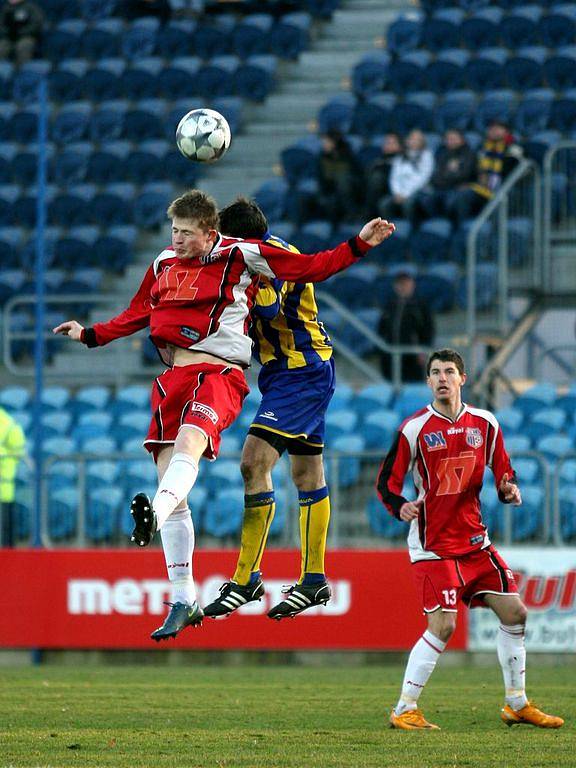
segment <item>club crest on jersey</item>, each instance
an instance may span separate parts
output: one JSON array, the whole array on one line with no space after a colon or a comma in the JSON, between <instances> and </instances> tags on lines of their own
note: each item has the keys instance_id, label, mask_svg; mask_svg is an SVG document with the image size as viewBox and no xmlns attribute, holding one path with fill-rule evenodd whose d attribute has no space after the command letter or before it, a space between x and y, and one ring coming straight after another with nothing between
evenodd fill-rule
<instances>
[{"instance_id":1,"label":"club crest on jersey","mask_svg":"<svg viewBox=\"0 0 576 768\"><path fill-rule=\"evenodd\" d=\"M446 449L447 446L445 438L442 431L427 433L423 435L428 451L440 450L441 449Z\"/></svg>"},{"instance_id":2,"label":"club crest on jersey","mask_svg":"<svg viewBox=\"0 0 576 768\"><path fill-rule=\"evenodd\" d=\"M478 428L466 427L466 444L474 448L478 448L482 446L483 442L483 437L480 429Z\"/></svg>"}]
</instances>

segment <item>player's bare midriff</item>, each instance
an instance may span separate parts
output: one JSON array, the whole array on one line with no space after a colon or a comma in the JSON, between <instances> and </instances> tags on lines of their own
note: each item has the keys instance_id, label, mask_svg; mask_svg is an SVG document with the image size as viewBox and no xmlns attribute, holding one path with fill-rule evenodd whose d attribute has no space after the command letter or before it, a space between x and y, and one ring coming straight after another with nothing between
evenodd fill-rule
<instances>
[{"instance_id":1,"label":"player's bare midriff","mask_svg":"<svg viewBox=\"0 0 576 768\"><path fill-rule=\"evenodd\" d=\"M180 348L172 345L167 345L163 357L169 366L177 367L181 367L195 364L206 363L217 365L223 365L240 370L243 370L241 366L219 357L205 352L197 352Z\"/></svg>"}]
</instances>

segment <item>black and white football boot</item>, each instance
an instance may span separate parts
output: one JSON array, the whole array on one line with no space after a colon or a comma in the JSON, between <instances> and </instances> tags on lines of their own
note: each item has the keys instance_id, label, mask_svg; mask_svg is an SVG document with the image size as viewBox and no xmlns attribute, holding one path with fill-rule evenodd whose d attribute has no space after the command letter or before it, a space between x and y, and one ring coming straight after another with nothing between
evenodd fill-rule
<instances>
[{"instance_id":1,"label":"black and white football boot","mask_svg":"<svg viewBox=\"0 0 576 768\"><path fill-rule=\"evenodd\" d=\"M151 541L157 529L157 524L156 515L152 507L151 501L147 495L143 493L137 493L132 501L130 511L134 521L134 528L131 535L131 541L141 547L147 546Z\"/></svg>"},{"instance_id":2,"label":"black and white football boot","mask_svg":"<svg viewBox=\"0 0 576 768\"><path fill-rule=\"evenodd\" d=\"M157 642L171 638L175 638L186 626L198 626L202 624L204 613L196 601L191 605L179 602L173 603L167 602L166 605L170 606L170 610L162 626L151 633L151 638Z\"/></svg>"},{"instance_id":3,"label":"black and white football boot","mask_svg":"<svg viewBox=\"0 0 576 768\"><path fill-rule=\"evenodd\" d=\"M270 618L278 620L286 618L292 618L304 611L314 606L320 605L324 605L331 599L331 590L328 583L326 581L309 585L297 584L282 591L288 596L275 606L271 608L267 615Z\"/></svg>"},{"instance_id":4,"label":"black and white football boot","mask_svg":"<svg viewBox=\"0 0 576 768\"><path fill-rule=\"evenodd\" d=\"M240 585L232 581L226 582L220 587L220 596L204 608L204 615L211 618L216 618L228 615L249 602L260 600L264 594L265 591L263 582L260 579L254 583L247 585Z\"/></svg>"}]
</instances>

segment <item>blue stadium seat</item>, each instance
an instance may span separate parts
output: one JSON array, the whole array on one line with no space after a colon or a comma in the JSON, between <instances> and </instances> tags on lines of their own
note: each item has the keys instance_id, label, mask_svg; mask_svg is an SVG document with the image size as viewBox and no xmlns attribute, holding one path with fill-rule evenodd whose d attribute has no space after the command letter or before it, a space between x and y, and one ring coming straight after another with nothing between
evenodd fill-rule
<instances>
[{"instance_id":1,"label":"blue stadium seat","mask_svg":"<svg viewBox=\"0 0 576 768\"><path fill-rule=\"evenodd\" d=\"M505 64L507 57L506 50L498 48L494 49L492 48L480 51L476 57L469 60L465 67L465 81L469 88L477 92L482 92L501 88L505 86L506 80L506 75Z\"/></svg>"},{"instance_id":2,"label":"blue stadium seat","mask_svg":"<svg viewBox=\"0 0 576 768\"><path fill-rule=\"evenodd\" d=\"M248 14L241 19L232 30L231 39L231 44L233 52L241 58L245 59L252 55L265 54L269 53L271 49L271 31L274 20L271 14L259 13L255 14Z\"/></svg>"},{"instance_id":3,"label":"blue stadium seat","mask_svg":"<svg viewBox=\"0 0 576 768\"><path fill-rule=\"evenodd\" d=\"M320 135L334 130L339 131L343 134L349 133L352 122L353 114L356 104L356 99L352 94L346 93L342 93L330 99L321 109L318 115L318 128Z\"/></svg>"},{"instance_id":4,"label":"blue stadium seat","mask_svg":"<svg viewBox=\"0 0 576 768\"><path fill-rule=\"evenodd\" d=\"M524 421L523 413L519 409L512 407L496 410L495 415L501 426L506 437L511 434L515 434L520 431Z\"/></svg>"},{"instance_id":5,"label":"blue stadium seat","mask_svg":"<svg viewBox=\"0 0 576 768\"><path fill-rule=\"evenodd\" d=\"M327 462L328 482L341 488L349 488L359 481L361 469L361 458L357 455L365 450L365 441L363 436L350 434L334 437L328 444L331 454L344 454L340 456L331 455Z\"/></svg>"},{"instance_id":6,"label":"blue stadium seat","mask_svg":"<svg viewBox=\"0 0 576 768\"><path fill-rule=\"evenodd\" d=\"M536 44L539 40L538 27L542 16L543 10L541 6L535 5L526 6L515 8L513 12L501 19L499 31L503 44L509 48L516 49L524 46Z\"/></svg>"},{"instance_id":7,"label":"blue stadium seat","mask_svg":"<svg viewBox=\"0 0 576 768\"><path fill-rule=\"evenodd\" d=\"M423 263L429 261L441 261L449 249L449 245L452 228L452 223L447 219L435 218L424 222L417 231L412 234L411 241L411 245L413 257L416 262Z\"/></svg>"},{"instance_id":8,"label":"blue stadium seat","mask_svg":"<svg viewBox=\"0 0 576 768\"><path fill-rule=\"evenodd\" d=\"M525 91L516 111L514 122L514 128L521 135L531 137L536 133L546 129L549 122L551 109L554 98L554 92L550 89L536 89Z\"/></svg>"},{"instance_id":9,"label":"blue stadium seat","mask_svg":"<svg viewBox=\"0 0 576 768\"><path fill-rule=\"evenodd\" d=\"M55 182L61 185L76 184L85 182L88 174L89 159L92 153L92 145L88 142L73 142L60 150L54 157L53 172L53 178Z\"/></svg>"},{"instance_id":10,"label":"blue stadium seat","mask_svg":"<svg viewBox=\"0 0 576 768\"><path fill-rule=\"evenodd\" d=\"M135 198L135 185L128 183L114 183L107 186L104 191L98 193L92 198L90 209L92 221L97 222L106 221L109 226L118 225L122 225L126 222L131 222L133 217L132 205L131 201Z\"/></svg>"},{"instance_id":11,"label":"blue stadium seat","mask_svg":"<svg viewBox=\"0 0 576 768\"><path fill-rule=\"evenodd\" d=\"M395 539L406 538L408 531L408 525L398 520L389 513L378 498L372 496L368 503L366 511L371 531L375 534L382 537L390 539Z\"/></svg>"},{"instance_id":12,"label":"blue stadium seat","mask_svg":"<svg viewBox=\"0 0 576 768\"><path fill-rule=\"evenodd\" d=\"M390 61L390 55L386 52L375 51L364 55L360 61L355 66L352 72L352 89L355 94L360 97L367 98L383 91L388 81L388 69Z\"/></svg>"},{"instance_id":13,"label":"blue stadium seat","mask_svg":"<svg viewBox=\"0 0 576 768\"><path fill-rule=\"evenodd\" d=\"M157 17L147 16L137 19L123 31L121 41L121 53L123 57L129 60L142 56L152 56L156 47L157 34L160 25L160 21Z\"/></svg>"},{"instance_id":14,"label":"blue stadium seat","mask_svg":"<svg viewBox=\"0 0 576 768\"><path fill-rule=\"evenodd\" d=\"M113 58L103 58L89 68L83 78L82 85L83 92L85 97L97 103L106 100L115 100L121 98L123 94L122 79L123 74L126 68L126 63L124 59L111 57Z\"/></svg>"},{"instance_id":15,"label":"blue stadium seat","mask_svg":"<svg viewBox=\"0 0 576 768\"><path fill-rule=\"evenodd\" d=\"M524 541L535 537L543 524L544 496L544 491L540 485L524 485L522 488L522 494L523 502L521 507L511 507L512 521L512 537L514 542Z\"/></svg>"},{"instance_id":16,"label":"blue stadium seat","mask_svg":"<svg viewBox=\"0 0 576 768\"><path fill-rule=\"evenodd\" d=\"M423 47L430 51L437 52L449 48L457 48L460 44L460 30L464 16L464 12L457 8L436 10L431 17L427 18L423 27L423 31L421 43Z\"/></svg>"},{"instance_id":17,"label":"blue stadium seat","mask_svg":"<svg viewBox=\"0 0 576 768\"><path fill-rule=\"evenodd\" d=\"M556 398L554 402L554 407L562 409L566 415L567 419L573 419L576 412L576 392L571 389L566 394Z\"/></svg>"},{"instance_id":18,"label":"blue stadium seat","mask_svg":"<svg viewBox=\"0 0 576 768\"><path fill-rule=\"evenodd\" d=\"M33 104L30 104L25 107L15 111L7 121L5 129L7 139L27 145L37 141L39 107Z\"/></svg>"},{"instance_id":19,"label":"blue stadium seat","mask_svg":"<svg viewBox=\"0 0 576 768\"><path fill-rule=\"evenodd\" d=\"M487 48L498 45L500 41L500 25L503 15L501 8L491 7L477 9L472 16L470 16L463 21L460 27L460 33L463 45L471 50L477 50Z\"/></svg>"},{"instance_id":20,"label":"blue stadium seat","mask_svg":"<svg viewBox=\"0 0 576 768\"><path fill-rule=\"evenodd\" d=\"M44 388L42 392L42 404L44 409L56 410L60 411L65 409L70 399L70 393L67 388L58 386L50 386Z\"/></svg>"},{"instance_id":21,"label":"blue stadium seat","mask_svg":"<svg viewBox=\"0 0 576 768\"><path fill-rule=\"evenodd\" d=\"M486 264L479 264L476 269L476 307L479 309L486 309L494 304L497 294L497 265L488 263ZM466 307L468 303L468 285L467 278L463 276L457 289L457 302L462 308Z\"/></svg>"},{"instance_id":22,"label":"blue stadium seat","mask_svg":"<svg viewBox=\"0 0 576 768\"><path fill-rule=\"evenodd\" d=\"M240 65L240 61L237 56L231 55L222 55L214 57L200 67L194 76L194 84L195 93L205 98L210 98L234 95L235 91L234 80L235 75Z\"/></svg>"},{"instance_id":23,"label":"blue stadium seat","mask_svg":"<svg viewBox=\"0 0 576 768\"><path fill-rule=\"evenodd\" d=\"M35 101L38 97L38 90L40 82L48 76L52 68L52 64L44 60L31 60L21 65L14 75L12 83L12 98L15 102L25 104Z\"/></svg>"},{"instance_id":24,"label":"blue stadium seat","mask_svg":"<svg viewBox=\"0 0 576 768\"><path fill-rule=\"evenodd\" d=\"M451 48L440 52L434 61L432 61L426 66L425 79L428 88L439 94L444 94L448 92L463 88L465 84L465 68L470 58L470 54L466 51L457 48L453 49Z\"/></svg>"},{"instance_id":25,"label":"blue stadium seat","mask_svg":"<svg viewBox=\"0 0 576 768\"><path fill-rule=\"evenodd\" d=\"M544 382L533 386L527 390L514 401L514 407L522 411L526 416L530 416L535 412L547 407L552 407L556 398L556 389L555 385L547 382Z\"/></svg>"},{"instance_id":26,"label":"blue stadium seat","mask_svg":"<svg viewBox=\"0 0 576 768\"><path fill-rule=\"evenodd\" d=\"M127 180L136 184L144 184L150 182L163 180L165 177L165 169L163 163L163 159L169 146L166 141L157 139L147 139L138 144L136 149L129 153L124 164L124 170Z\"/></svg>"},{"instance_id":27,"label":"blue stadium seat","mask_svg":"<svg viewBox=\"0 0 576 768\"><path fill-rule=\"evenodd\" d=\"M537 411L532 414L532 423L537 423L546 424L552 431L559 432L565 428L567 419L565 412L561 409L556 407L551 408L546 408Z\"/></svg>"},{"instance_id":28,"label":"blue stadium seat","mask_svg":"<svg viewBox=\"0 0 576 768\"><path fill-rule=\"evenodd\" d=\"M393 408L399 413L402 420L416 411L426 406L431 400L431 393L426 384L405 384L397 397Z\"/></svg>"},{"instance_id":29,"label":"blue stadium seat","mask_svg":"<svg viewBox=\"0 0 576 768\"><path fill-rule=\"evenodd\" d=\"M391 116L391 123L392 129L402 135L407 135L412 129L419 129L425 131L432 130L433 122L433 110L414 100L415 94L409 94L408 99L404 102L398 103L393 110Z\"/></svg>"},{"instance_id":30,"label":"blue stadium seat","mask_svg":"<svg viewBox=\"0 0 576 768\"><path fill-rule=\"evenodd\" d=\"M115 440L108 436L98 436L96 437L88 437L81 440L81 448L84 453L99 456L107 457L115 452L117 449Z\"/></svg>"},{"instance_id":31,"label":"blue stadium seat","mask_svg":"<svg viewBox=\"0 0 576 768\"><path fill-rule=\"evenodd\" d=\"M196 27L196 22L191 19L171 19L168 23L162 26L157 33L157 52L170 51L170 57L190 56L194 51L193 44L193 37Z\"/></svg>"},{"instance_id":32,"label":"blue stadium seat","mask_svg":"<svg viewBox=\"0 0 576 768\"><path fill-rule=\"evenodd\" d=\"M150 406L150 391L149 387L141 385L130 385L117 390L115 408L114 412L119 414L127 411L140 410L147 410Z\"/></svg>"},{"instance_id":33,"label":"blue stadium seat","mask_svg":"<svg viewBox=\"0 0 576 768\"><path fill-rule=\"evenodd\" d=\"M67 144L71 142L81 141L87 137L92 111L92 106L90 102L85 102L81 101L68 104L60 109L52 123L51 130L51 136L52 140L59 144Z\"/></svg>"},{"instance_id":34,"label":"blue stadium seat","mask_svg":"<svg viewBox=\"0 0 576 768\"><path fill-rule=\"evenodd\" d=\"M237 535L241 527L244 504L244 493L242 488L231 488L219 492L211 501L207 508L204 516L203 527L206 533L212 536L220 538Z\"/></svg>"},{"instance_id":35,"label":"blue stadium seat","mask_svg":"<svg viewBox=\"0 0 576 768\"><path fill-rule=\"evenodd\" d=\"M267 217L268 221L276 221L282 219L285 213L285 206L289 188L285 179L278 177L267 180L262 184L254 194L254 198Z\"/></svg>"},{"instance_id":36,"label":"blue stadium seat","mask_svg":"<svg viewBox=\"0 0 576 768\"><path fill-rule=\"evenodd\" d=\"M425 302L432 312L442 313L449 311L453 308L455 301L455 295L456 287L453 281L448 280L443 276L429 272L416 278L416 293Z\"/></svg>"},{"instance_id":37,"label":"blue stadium seat","mask_svg":"<svg viewBox=\"0 0 576 768\"><path fill-rule=\"evenodd\" d=\"M385 133L391 130L392 116L393 109L396 103L396 98L393 94L387 93L382 93L371 97L365 101L359 101L356 106L351 129L352 133L363 137L367 139L371 139L375 136L381 136Z\"/></svg>"},{"instance_id":38,"label":"blue stadium seat","mask_svg":"<svg viewBox=\"0 0 576 768\"><path fill-rule=\"evenodd\" d=\"M69 488L62 488L53 492L49 497L48 510L48 533L51 539L58 541L68 538L73 535L76 528L76 519L79 506L79 496L77 488L71 487Z\"/></svg>"},{"instance_id":39,"label":"blue stadium seat","mask_svg":"<svg viewBox=\"0 0 576 768\"><path fill-rule=\"evenodd\" d=\"M51 72L48 79L48 88L51 100L56 102L73 101L79 100L83 98L83 80L88 68L88 62L82 59L66 59L58 64Z\"/></svg>"},{"instance_id":40,"label":"blue stadium seat","mask_svg":"<svg viewBox=\"0 0 576 768\"><path fill-rule=\"evenodd\" d=\"M538 88L543 85L544 75L544 71L543 64L547 56L547 50L540 46L531 46L518 49L515 56L507 60L504 66L507 86L515 90L524 92L528 89Z\"/></svg>"},{"instance_id":41,"label":"blue stadium seat","mask_svg":"<svg viewBox=\"0 0 576 768\"><path fill-rule=\"evenodd\" d=\"M14 64L8 61L0 61L0 99L5 100L9 99L11 94L12 81L15 69Z\"/></svg>"},{"instance_id":42,"label":"blue stadium seat","mask_svg":"<svg viewBox=\"0 0 576 768\"><path fill-rule=\"evenodd\" d=\"M119 3L119 0L84 0L83 3L82 13L84 18L90 21L96 21L112 16Z\"/></svg>"},{"instance_id":43,"label":"blue stadium seat","mask_svg":"<svg viewBox=\"0 0 576 768\"><path fill-rule=\"evenodd\" d=\"M524 142L525 153L528 158L532 159L541 164L548 149L558 143L561 139L561 135L559 131L546 130L532 134L528 140ZM564 181L565 177L561 177L561 190L564 186ZM554 207L554 185L553 187L553 211Z\"/></svg>"},{"instance_id":44,"label":"blue stadium seat","mask_svg":"<svg viewBox=\"0 0 576 768\"><path fill-rule=\"evenodd\" d=\"M111 182L121 182L125 180L124 168L124 164L132 147L129 142L121 140L122 141L107 141L101 149L92 152L88 160L87 178L90 182L98 184L108 184ZM100 218L99 221L110 221L106 218ZM93 216L99 216L95 211Z\"/></svg>"},{"instance_id":45,"label":"blue stadium seat","mask_svg":"<svg viewBox=\"0 0 576 768\"><path fill-rule=\"evenodd\" d=\"M116 532L119 518L123 511L126 501L122 490L112 487L106 488L90 488L88 495L86 507L86 529L89 539L94 542L110 541Z\"/></svg>"},{"instance_id":46,"label":"blue stadium seat","mask_svg":"<svg viewBox=\"0 0 576 768\"><path fill-rule=\"evenodd\" d=\"M81 446L84 448L89 441L100 438L108 438L109 434L109 423L96 421L95 423L89 422L78 423L72 430L71 435L77 446ZM93 414L97 415L101 414Z\"/></svg>"},{"instance_id":47,"label":"blue stadium seat","mask_svg":"<svg viewBox=\"0 0 576 768\"><path fill-rule=\"evenodd\" d=\"M76 446L73 440L69 437L61 436L63 437L53 437L43 441L42 448L43 454L46 456L68 456L76 451Z\"/></svg>"},{"instance_id":48,"label":"blue stadium seat","mask_svg":"<svg viewBox=\"0 0 576 768\"><path fill-rule=\"evenodd\" d=\"M149 459L139 459L124 462L122 470L126 489L139 486L154 486L157 482L157 473L154 463Z\"/></svg>"},{"instance_id":49,"label":"blue stadium seat","mask_svg":"<svg viewBox=\"0 0 576 768\"><path fill-rule=\"evenodd\" d=\"M414 12L400 16L388 27L387 34L387 50L393 55L399 56L416 49L420 45L423 29L423 19L420 14Z\"/></svg>"},{"instance_id":50,"label":"blue stadium seat","mask_svg":"<svg viewBox=\"0 0 576 768\"><path fill-rule=\"evenodd\" d=\"M574 480L570 480L570 485L560 485L558 492L558 501L560 516L560 530L563 540L567 542L573 542L576 537L576 489L574 486ZM563 464L563 468L570 464L568 462ZM576 465L571 463L573 467Z\"/></svg>"},{"instance_id":51,"label":"blue stadium seat","mask_svg":"<svg viewBox=\"0 0 576 768\"><path fill-rule=\"evenodd\" d=\"M76 58L83 53L83 42L86 31L86 23L79 19L70 19L59 23L57 26L47 29L43 34L41 47L43 57L55 63L68 58Z\"/></svg>"},{"instance_id":52,"label":"blue stadium seat","mask_svg":"<svg viewBox=\"0 0 576 768\"><path fill-rule=\"evenodd\" d=\"M436 111L434 116L435 120L435 127L437 131L442 132L450 128L454 128L465 132L470 126L475 112L476 98L476 94L471 90L458 90L447 94L443 102Z\"/></svg>"},{"instance_id":53,"label":"blue stadium seat","mask_svg":"<svg viewBox=\"0 0 576 768\"><path fill-rule=\"evenodd\" d=\"M157 84L158 94L167 99L172 99L176 92L180 98L196 96L199 92L196 82L196 79L201 69L202 64L200 58L196 56L186 55L188 56L178 56L171 60L168 65L164 66L157 76ZM190 105L179 113L181 118L190 109ZM171 126L172 135L176 126Z\"/></svg>"},{"instance_id":54,"label":"blue stadium seat","mask_svg":"<svg viewBox=\"0 0 576 768\"><path fill-rule=\"evenodd\" d=\"M304 179L315 178L317 174L318 162L321 146L320 139L316 136L307 136L281 151L281 160L285 176L289 184L293 185Z\"/></svg>"},{"instance_id":55,"label":"blue stadium seat","mask_svg":"<svg viewBox=\"0 0 576 768\"><path fill-rule=\"evenodd\" d=\"M60 226L81 226L90 219L89 204L95 192L95 187L91 184L79 184L70 186L66 191L55 195L48 205L48 216L51 223ZM59 265L66 268L66 263Z\"/></svg>"},{"instance_id":56,"label":"blue stadium seat","mask_svg":"<svg viewBox=\"0 0 576 768\"><path fill-rule=\"evenodd\" d=\"M388 69L388 89L400 96L413 91L420 91L426 89L426 70L431 60L431 54L426 51L419 50L404 54L400 59L391 62Z\"/></svg>"},{"instance_id":57,"label":"blue stadium seat","mask_svg":"<svg viewBox=\"0 0 576 768\"><path fill-rule=\"evenodd\" d=\"M525 434L514 434L510 436L504 431L506 442L506 448L511 455L528 451L531 449L531 441Z\"/></svg>"},{"instance_id":58,"label":"blue stadium seat","mask_svg":"<svg viewBox=\"0 0 576 768\"><path fill-rule=\"evenodd\" d=\"M134 101L143 99L156 98L160 91L158 78L160 73L164 67L164 60L159 57L154 57L150 56L133 61L124 71L122 75L121 84L123 95L128 99Z\"/></svg>"},{"instance_id":59,"label":"blue stadium seat","mask_svg":"<svg viewBox=\"0 0 576 768\"><path fill-rule=\"evenodd\" d=\"M119 224L114 226L109 227L106 233L98 238L93 247L94 254L94 262L97 264L105 264L111 269L116 272L122 272L131 262L133 257L134 247L137 236L137 228L133 225Z\"/></svg>"},{"instance_id":60,"label":"blue stadium seat","mask_svg":"<svg viewBox=\"0 0 576 768\"><path fill-rule=\"evenodd\" d=\"M576 45L563 46L557 50L556 55L549 58L544 62L544 74L548 86L557 91L563 91L567 89L576 88Z\"/></svg>"},{"instance_id":61,"label":"blue stadium seat","mask_svg":"<svg viewBox=\"0 0 576 768\"><path fill-rule=\"evenodd\" d=\"M165 183L157 182L144 185L141 192L134 202L133 211L134 223L138 226L148 229L158 228L166 221L166 211L173 195L172 186L170 183Z\"/></svg>"},{"instance_id":62,"label":"blue stadium seat","mask_svg":"<svg viewBox=\"0 0 576 768\"><path fill-rule=\"evenodd\" d=\"M95 411L101 411L108 407L110 400L110 391L107 387L90 385L79 389L76 393L73 402L73 408L76 415L80 418L85 413L91 413Z\"/></svg>"},{"instance_id":63,"label":"blue stadium seat","mask_svg":"<svg viewBox=\"0 0 576 768\"><path fill-rule=\"evenodd\" d=\"M213 57L224 55L230 53L231 47L231 33L232 29L227 30L214 24L208 24L200 21L194 31L192 43L192 49L195 55L199 56L202 60L208 60Z\"/></svg>"},{"instance_id":64,"label":"blue stadium seat","mask_svg":"<svg viewBox=\"0 0 576 768\"><path fill-rule=\"evenodd\" d=\"M115 18L107 18L96 22L87 30L83 36L81 45L84 55L89 59L96 61L106 58L119 56L121 52L121 42L124 25L123 19Z\"/></svg>"},{"instance_id":65,"label":"blue stadium seat","mask_svg":"<svg viewBox=\"0 0 576 768\"><path fill-rule=\"evenodd\" d=\"M382 408L380 408L367 413L364 419L361 429L362 435L365 440L367 449L377 449L387 453L390 448L396 432L400 424L400 419L399 415L396 411Z\"/></svg>"},{"instance_id":66,"label":"blue stadium seat","mask_svg":"<svg viewBox=\"0 0 576 768\"><path fill-rule=\"evenodd\" d=\"M358 417L356 413L348 409L338 410L331 409L327 412L326 419L326 442L330 443L339 436L344 435L349 436L353 434L358 423Z\"/></svg>"},{"instance_id":67,"label":"blue stadium seat","mask_svg":"<svg viewBox=\"0 0 576 768\"><path fill-rule=\"evenodd\" d=\"M323 250L328 249L331 233L331 227L330 223L324 220L311 220L302 225L302 227L293 233L293 243L302 253L312 253Z\"/></svg>"},{"instance_id":68,"label":"blue stadium seat","mask_svg":"<svg viewBox=\"0 0 576 768\"><path fill-rule=\"evenodd\" d=\"M277 59L271 55L253 55L240 64L234 74L233 79L234 92L242 98L254 101L263 101L271 92L275 85L277 66ZM227 93L216 93L215 95L227 95Z\"/></svg>"},{"instance_id":69,"label":"blue stadium seat","mask_svg":"<svg viewBox=\"0 0 576 768\"><path fill-rule=\"evenodd\" d=\"M31 403L31 395L28 389L22 386L14 385L16 386L10 386L0 389L0 407L4 408L10 412L17 411L23 411L30 407Z\"/></svg>"},{"instance_id":70,"label":"blue stadium seat","mask_svg":"<svg viewBox=\"0 0 576 768\"><path fill-rule=\"evenodd\" d=\"M573 4L560 4L552 7L547 15L543 16L539 25L540 42L545 46L552 49L567 45L573 44L576 36L576 18L574 17Z\"/></svg>"},{"instance_id":71,"label":"blue stadium seat","mask_svg":"<svg viewBox=\"0 0 576 768\"><path fill-rule=\"evenodd\" d=\"M123 133L126 140L132 140L134 136L138 136L141 141L149 139L159 139L163 137L165 132L165 126L164 122L165 112L165 102L160 99L144 99L135 103L126 113L124 120Z\"/></svg>"},{"instance_id":72,"label":"blue stadium seat","mask_svg":"<svg viewBox=\"0 0 576 768\"><path fill-rule=\"evenodd\" d=\"M553 463L560 459L567 454L573 452L573 446L571 438L565 435L550 435L541 439L535 447L539 451L543 454L549 462Z\"/></svg>"},{"instance_id":73,"label":"blue stadium seat","mask_svg":"<svg viewBox=\"0 0 576 768\"><path fill-rule=\"evenodd\" d=\"M307 48L310 40L311 18L310 14L303 12L284 13L275 23L270 33L270 50L278 55L282 58L291 59L297 59L300 53Z\"/></svg>"}]
</instances>

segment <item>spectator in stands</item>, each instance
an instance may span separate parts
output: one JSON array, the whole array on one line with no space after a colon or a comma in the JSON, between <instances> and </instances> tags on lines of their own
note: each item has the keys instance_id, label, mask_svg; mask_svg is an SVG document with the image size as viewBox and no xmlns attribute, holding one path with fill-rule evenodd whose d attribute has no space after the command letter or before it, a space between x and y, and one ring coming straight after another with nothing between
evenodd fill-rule
<instances>
[{"instance_id":1,"label":"spectator in stands","mask_svg":"<svg viewBox=\"0 0 576 768\"><path fill-rule=\"evenodd\" d=\"M391 196L390 183L390 177L393 159L403 153L403 146L400 134L391 132L384 136L380 150L380 154L367 168L365 174L365 215L370 217L378 215L381 201Z\"/></svg>"},{"instance_id":2,"label":"spectator in stands","mask_svg":"<svg viewBox=\"0 0 576 768\"><path fill-rule=\"evenodd\" d=\"M345 219L353 220L358 212L360 185L360 169L351 147L345 138L339 131L333 130L322 136L322 149L319 160L319 170L318 177L319 189L318 198L319 216L330 220L334 225Z\"/></svg>"},{"instance_id":3,"label":"spectator in stands","mask_svg":"<svg viewBox=\"0 0 576 768\"><path fill-rule=\"evenodd\" d=\"M22 428L4 409L0 408L0 519L2 524L1 535L1 546L14 546L14 514L15 480L18 464L24 453L25 443L25 438Z\"/></svg>"},{"instance_id":4,"label":"spectator in stands","mask_svg":"<svg viewBox=\"0 0 576 768\"><path fill-rule=\"evenodd\" d=\"M124 0L121 11L123 16L128 20L132 20L144 17L157 17L162 24L166 23L170 20L172 13L172 8L169 0Z\"/></svg>"},{"instance_id":5,"label":"spectator in stands","mask_svg":"<svg viewBox=\"0 0 576 768\"><path fill-rule=\"evenodd\" d=\"M44 15L39 5L31 0L8 0L0 12L0 60L12 60L19 65L35 57L42 34L44 23Z\"/></svg>"},{"instance_id":6,"label":"spectator in stands","mask_svg":"<svg viewBox=\"0 0 576 768\"><path fill-rule=\"evenodd\" d=\"M434 319L427 305L415 295L416 284L412 273L405 271L401 271L396 274L393 284L394 296L384 305L379 324L379 333L385 341L392 345L416 345L431 346L434 338ZM426 354L406 354L402 356L401 375L404 382L422 381L425 372ZM388 379L392 379L393 369L393 355L384 352L381 357L381 368L383 376Z\"/></svg>"},{"instance_id":7,"label":"spectator in stands","mask_svg":"<svg viewBox=\"0 0 576 768\"><path fill-rule=\"evenodd\" d=\"M406 136L404 151L393 159L390 177L390 187L391 195L382 201L381 214L384 218L387 214L394 216L401 216L412 221L414 212L414 205L417 193L427 185L431 178L434 166L434 159L432 153L427 147L425 134L420 130L415 128Z\"/></svg>"},{"instance_id":8,"label":"spectator in stands","mask_svg":"<svg viewBox=\"0 0 576 768\"><path fill-rule=\"evenodd\" d=\"M214 199L199 190L190 190L169 205L168 215L172 222L172 248L164 249L147 270L139 288L128 307L117 316L88 328L73 320L63 322L52 330L92 349L147 328L167 367L156 381L151 394L153 415L145 445L157 463L159 486L153 501L140 492L132 499L131 512L134 519L133 542L139 546L148 546L157 531L161 532L168 573L174 591L166 622L151 635L156 642L176 636L184 627L200 625L204 613L198 605L192 571L194 530L187 499L198 475L200 458L216 459L222 432L237 418L248 390L243 370L250 365L252 342L247 333L259 274L275 279L318 282L353 264L371 248L380 244L394 233L394 225L377 217L363 226L358 236L341 243L337 248L310 255L294 252L269 243L223 238L218 231L218 212Z\"/></svg>"},{"instance_id":9,"label":"spectator in stands","mask_svg":"<svg viewBox=\"0 0 576 768\"><path fill-rule=\"evenodd\" d=\"M458 224L477 215L500 187L505 178L511 173L523 156L523 150L516 142L507 124L499 120L494 120L488 125L484 142L478 154L477 167L477 182L469 185L457 195L450 210L450 214Z\"/></svg>"},{"instance_id":10,"label":"spectator in stands","mask_svg":"<svg viewBox=\"0 0 576 768\"><path fill-rule=\"evenodd\" d=\"M448 129L443 136L443 143L436 153L434 169L429 186L417 194L415 204L415 217L421 219L425 219L437 216L447 216L449 211L452 210L461 191L468 184L476 180L476 170L477 162L476 155L467 142L462 132L456 129Z\"/></svg>"}]
</instances>

